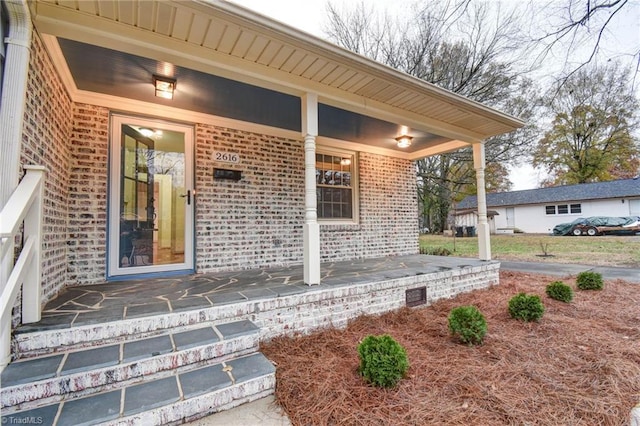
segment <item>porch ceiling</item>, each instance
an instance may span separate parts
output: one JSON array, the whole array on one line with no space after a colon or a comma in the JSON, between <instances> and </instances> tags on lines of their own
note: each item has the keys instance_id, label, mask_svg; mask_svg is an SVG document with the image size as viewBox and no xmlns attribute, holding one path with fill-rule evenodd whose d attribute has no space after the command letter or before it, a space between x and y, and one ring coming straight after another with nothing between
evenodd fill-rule
<instances>
[{"instance_id":1,"label":"porch ceiling","mask_svg":"<svg viewBox=\"0 0 640 426\"><path fill-rule=\"evenodd\" d=\"M511 131L523 125L520 120L417 79L226 1L215 0L186 2L139 0L128 1L108 0L79 1L39 0L31 3L32 16L38 32L58 37L58 43L48 43L48 47L59 49L57 58L62 60L71 78L67 85L72 96L87 93L98 93L262 124L295 132L300 132L300 96L310 92L318 93L320 104L319 115L320 135L335 140L342 140L371 146L405 158L417 158L459 148L495 135ZM178 79L176 95L172 102L153 97L152 74L168 75ZM408 150L398 150L394 138L402 134L414 136L414 142Z\"/></svg>"}]
</instances>

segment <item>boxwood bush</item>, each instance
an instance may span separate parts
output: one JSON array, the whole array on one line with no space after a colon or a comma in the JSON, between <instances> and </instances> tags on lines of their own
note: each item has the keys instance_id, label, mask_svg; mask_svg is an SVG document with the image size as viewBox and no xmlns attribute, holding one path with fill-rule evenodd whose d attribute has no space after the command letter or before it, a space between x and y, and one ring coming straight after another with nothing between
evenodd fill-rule
<instances>
[{"instance_id":1,"label":"boxwood bush","mask_svg":"<svg viewBox=\"0 0 640 426\"><path fill-rule=\"evenodd\" d=\"M572 288L561 281L555 281L546 286L546 294L551 298L560 301L568 303L573 299L573 292Z\"/></svg>"},{"instance_id":2,"label":"boxwood bush","mask_svg":"<svg viewBox=\"0 0 640 426\"><path fill-rule=\"evenodd\" d=\"M545 310L540 298L538 295L528 295L525 293L520 293L509 300L508 307L511 317L528 322L531 321L539 321L542 317Z\"/></svg>"},{"instance_id":3,"label":"boxwood bush","mask_svg":"<svg viewBox=\"0 0 640 426\"><path fill-rule=\"evenodd\" d=\"M396 341L390 335L384 335L376 336L370 335L364 338L357 348L360 360L359 373L363 376L365 380L376 386L389 388L395 386L405 375L409 367L409 362L405 349Z\"/></svg>"},{"instance_id":4,"label":"boxwood bush","mask_svg":"<svg viewBox=\"0 0 640 426\"><path fill-rule=\"evenodd\" d=\"M469 345L481 344L487 331L487 324L485 319L481 312L474 306L461 306L456 308L452 309L448 317L448 323L451 334L458 337L461 342L471 344Z\"/></svg>"},{"instance_id":5,"label":"boxwood bush","mask_svg":"<svg viewBox=\"0 0 640 426\"><path fill-rule=\"evenodd\" d=\"M604 286L602 275L599 273L589 271L585 271L578 274L576 282L579 289L584 290L602 290Z\"/></svg>"}]
</instances>

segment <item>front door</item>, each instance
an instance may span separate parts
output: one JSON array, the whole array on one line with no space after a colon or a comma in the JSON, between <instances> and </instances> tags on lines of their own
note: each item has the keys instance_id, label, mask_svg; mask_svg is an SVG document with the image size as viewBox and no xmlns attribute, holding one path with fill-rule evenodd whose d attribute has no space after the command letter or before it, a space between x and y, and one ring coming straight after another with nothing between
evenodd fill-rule
<instances>
[{"instance_id":1,"label":"front door","mask_svg":"<svg viewBox=\"0 0 640 426\"><path fill-rule=\"evenodd\" d=\"M111 149L110 154L108 272L109 277L176 271L192 271L194 267L193 244L194 233L193 226L194 199L193 182L193 127L146 119L113 115L111 123Z\"/></svg>"}]
</instances>

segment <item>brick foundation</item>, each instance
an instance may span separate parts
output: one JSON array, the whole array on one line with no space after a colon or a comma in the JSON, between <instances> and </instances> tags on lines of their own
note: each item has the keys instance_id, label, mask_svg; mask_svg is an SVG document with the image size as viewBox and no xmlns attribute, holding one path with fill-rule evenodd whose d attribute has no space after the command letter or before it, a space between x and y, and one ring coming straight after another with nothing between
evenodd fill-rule
<instances>
[{"instance_id":1,"label":"brick foundation","mask_svg":"<svg viewBox=\"0 0 640 426\"><path fill-rule=\"evenodd\" d=\"M349 320L364 314L381 314L406 305L406 290L426 286L427 305L444 298L450 298L459 294L499 284L499 262L492 262L477 266L463 266L454 269L397 278L333 287L311 287L309 291L293 295L241 302L225 305L121 321L79 326L71 328L16 335L14 341L18 353L25 355L49 352L60 346L71 348L90 347L93 342L109 339L116 341L125 337L150 337L169 329L193 327L201 327L203 323L211 322L215 325L247 319L261 328L261 338L266 339L293 332L308 333L329 326L344 327Z\"/></svg>"}]
</instances>

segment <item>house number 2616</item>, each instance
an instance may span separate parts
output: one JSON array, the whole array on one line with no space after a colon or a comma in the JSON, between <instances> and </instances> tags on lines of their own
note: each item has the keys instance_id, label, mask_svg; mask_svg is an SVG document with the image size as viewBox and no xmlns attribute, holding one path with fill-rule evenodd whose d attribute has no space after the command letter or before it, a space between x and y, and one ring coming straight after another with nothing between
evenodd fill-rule
<instances>
[{"instance_id":1,"label":"house number 2616","mask_svg":"<svg viewBox=\"0 0 640 426\"><path fill-rule=\"evenodd\" d=\"M227 163L237 163L240 161L240 157L238 153L222 152L217 151L214 153L214 157L215 161Z\"/></svg>"}]
</instances>

